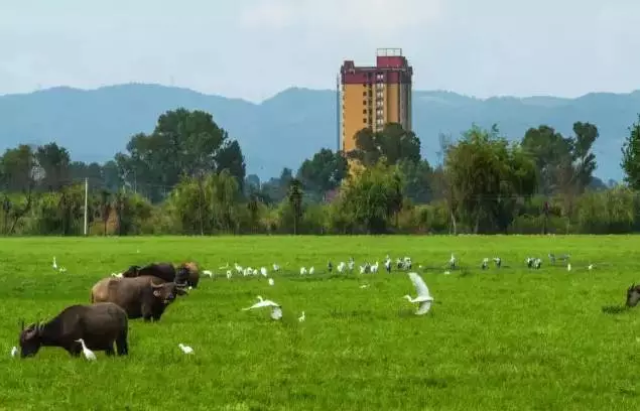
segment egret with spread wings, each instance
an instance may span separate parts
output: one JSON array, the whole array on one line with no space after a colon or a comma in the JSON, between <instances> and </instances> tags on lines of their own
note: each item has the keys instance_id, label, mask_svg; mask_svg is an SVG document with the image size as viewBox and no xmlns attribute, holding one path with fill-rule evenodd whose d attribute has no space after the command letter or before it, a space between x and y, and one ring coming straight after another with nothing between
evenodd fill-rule
<instances>
[{"instance_id":1,"label":"egret with spread wings","mask_svg":"<svg viewBox=\"0 0 640 411\"><path fill-rule=\"evenodd\" d=\"M416 298L412 298L409 294L404 296L409 302L419 304L416 315L423 315L428 313L434 300L433 299L426 284L422 278L418 274L414 272L409 272L408 274L412 282L416 289L417 294L418 294Z\"/></svg>"}]
</instances>

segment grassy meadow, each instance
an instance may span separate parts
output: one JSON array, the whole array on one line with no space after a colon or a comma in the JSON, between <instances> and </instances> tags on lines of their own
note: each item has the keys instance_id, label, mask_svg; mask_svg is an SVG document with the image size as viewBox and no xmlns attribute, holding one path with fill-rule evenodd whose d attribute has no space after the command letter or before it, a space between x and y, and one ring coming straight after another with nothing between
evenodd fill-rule
<instances>
[{"instance_id":1,"label":"grassy meadow","mask_svg":"<svg viewBox=\"0 0 640 411\"><path fill-rule=\"evenodd\" d=\"M69 238L24 238L0 240L0 369L0 410L406 410L636 410L640 394L640 308L615 314L603 312L603 307L624 304L627 286L640 279L638 253L640 237L630 236L361 237ZM192 259L219 275L225 263L257 267L279 263L284 268L273 276L276 285L271 287L263 277L203 278L198 288L169 307L159 323L130 322L130 356L109 358L99 351L96 363L70 357L63 349L43 347L34 359L10 358L10 348L18 343L19 321L49 320L69 304L88 303L92 284L113 272L152 261L180 261ZM414 306L401 297L416 292L405 273L327 275L326 261L382 261L387 253L394 257L412 256L415 270L422 275L436 301L429 315L414 317ZM270 319L270 309L240 311L255 302L257 294L282 304L284 316L280 323ZM548 252L570 253L573 270L548 264ZM481 258L501 256L504 268L480 271ZM453 251L462 267L445 276L443 266ZM544 258L542 270L528 270L523 261L529 256ZM315 266L315 275L300 276L299 266ZM179 342L193 347L195 354L187 357L178 347ZM61 273L52 270L52 256L68 271ZM597 265L591 272L585 268L590 262ZM296 320L305 310L306 322Z\"/></svg>"}]
</instances>

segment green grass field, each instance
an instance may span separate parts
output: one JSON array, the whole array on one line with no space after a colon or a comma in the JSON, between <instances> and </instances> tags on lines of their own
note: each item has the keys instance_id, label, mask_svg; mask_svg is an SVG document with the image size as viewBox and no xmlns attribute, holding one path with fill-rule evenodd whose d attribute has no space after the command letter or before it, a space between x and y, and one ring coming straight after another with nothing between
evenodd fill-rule
<instances>
[{"instance_id":1,"label":"green grass field","mask_svg":"<svg viewBox=\"0 0 640 411\"><path fill-rule=\"evenodd\" d=\"M640 237L525 237L277 237L78 239L41 238L0 240L0 311L0 368L0 410L317 410L636 410L640 392L640 313L636 309L608 315L602 307L624 304L626 288L640 277L636 255ZM101 351L95 363L72 358L63 349L43 347L34 359L11 358L8 351L18 343L19 321L47 320L72 303L88 303L91 287L97 280L131 265L164 260L176 262L192 259L215 272L227 262L256 267L288 263L282 272L273 275L276 286L270 287L264 278L204 278L199 288L170 306L159 323L130 322L130 357L108 358ZM356 262L382 260L388 252L393 257L411 255L415 270L421 273L437 302L427 316L414 317L415 307L401 296L416 293L406 274L326 275L326 261L345 261L352 255ZM270 319L268 310L240 311L254 303L257 294L281 303L285 315L280 323ZM547 252L570 253L573 270L548 265ZM418 264L428 267L444 266L453 250L462 269L443 276L444 269L417 270ZM483 257L502 256L505 268L482 271L478 268ZM539 272L526 269L523 261L528 255L544 258L545 263ZM314 265L318 274L301 277L299 266ZM194 348L195 356L185 356L177 346L182 342ZM54 272L51 266L54 254L67 273ZM296 321L303 309L307 313L304 324ZM594 271L585 270L588 263L597 263Z\"/></svg>"}]
</instances>

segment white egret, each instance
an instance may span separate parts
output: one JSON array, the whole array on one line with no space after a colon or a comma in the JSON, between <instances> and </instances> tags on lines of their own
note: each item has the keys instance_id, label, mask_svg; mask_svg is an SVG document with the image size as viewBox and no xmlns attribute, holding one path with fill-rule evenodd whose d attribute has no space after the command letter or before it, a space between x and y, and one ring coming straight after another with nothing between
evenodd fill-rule
<instances>
[{"instance_id":1,"label":"white egret","mask_svg":"<svg viewBox=\"0 0 640 411\"><path fill-rule=\"evenodd\" d=\"M301 315L298 319L299 322L304 322L306 317L305 318L305 313L306 312L302 311Z\"/></svg>"},{"instance_id":2,"label":"white egret","mask_svg":"<svg viewBox=\"0 0 640 411\"><path fill-rule=\"evenodd\" d=\"M313 266L309 268L309 274L314 274L315 269L314 268Z\"/></svg>"},{"instance_id":3,"label":"white egret","mask_svg":"<svg viewBox=\"0 0 640 411\"><path fill-rule=\"evenodd\" d=\"M307 274L307 269L305 267L301 267L300 270L300 274L303 275Z\"/></svg>"},{"instance_id":4,"label":"white egret","mask_svg":"<svg viewBox=\"0 0 640 411\"><path fill-rule=\"evenodd\" d=\"M260 274L265 277L267 277L268 274L267 271L266 267L261 267L260 270Z\"/></svg>"},{"instance_id":5,"label":"white egret","mask_svg":"<svg viewBox=\"0 0 640 411\"><path fill-rule=\"evenodd\" d=\"M183 343L179 343L179 348L186 354L193 354L194 352L194 350L189 346L184 345Z\"/></svg>"},{"instance_id":6,"label":"white egret","mask_svg":"<svg viewBox=\"0 0 640 411\"><path fill-rule=\"evenodd\" d=\"M83 352L84 355L87 360L93 361L97 360L97 358L94 352L89 349L85 344L84 340L81 338L75 341L81 343Z\"/></svg>"},{"instance_id":7,"label":"white egret","mask_svg":"<svg viewBox=\"0 0 640 411\"><path fill-rule=\"evenodd\" d=\"M12 357L16 357L18 353L18 350L16 346L13 346L11 351L11 355Z\"/></svg>"},{"instance_id":8,"label":"white egret","mask_svg":"<svg viewBox=\"0 0 640 411\"><path fill-rule=\"evenodd\" d=\"M408 274L415 288L418 295L415 299L408 295L403 296L410 302L419 304L418 310L416 311L416 315L422 315L427 313L430 309L433 301L433 297L431 296L428 288L424 281L417 273L413 272L409 272Z\"/></svg>"},{"instance_id":9,"label":"white egret","mask_svg":"<svg viewBox=\"0 0 640 411\"><path fill-rule=\"evenodd\" d=\"M207 276L211 278L213 277L213 273L212 272L208 270L204 270L203 272L203 276Z\"/></svg>"},{"instance_id":10,"label":"white egret","mask_svg":"<svg viewBox=\"0 0 640 411\"><path fill-rule=\"evenodd\" d=\"M268 284L271 286L274 286L274 280L273 278L269 278L268 280Z\"/></svg>"}]
</instances>

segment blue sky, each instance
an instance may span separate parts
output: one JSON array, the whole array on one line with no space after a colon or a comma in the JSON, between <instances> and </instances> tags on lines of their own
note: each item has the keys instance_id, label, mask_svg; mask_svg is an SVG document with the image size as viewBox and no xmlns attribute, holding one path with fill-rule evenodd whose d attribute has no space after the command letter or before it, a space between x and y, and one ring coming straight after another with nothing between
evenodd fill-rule
<instances>
[{"instance_id":1,"label":"blue sky","mask_svg":"<svg viewBox=\"0 0 640 411\"><path fill-rule=\"evenodd\" d=\"M343 59L355 59L357 64L373 64L377 47L401 47L414 68L414 90L443 89L480 97L499 95L550 95L574 97L593 91L626 92L640 88L640 0L539 0L535 1L483 0L226 0L115 0L100 2L81 0L0 0L0 94L23 92L60 85L88 88L133 81L177 85L208 93L260 101L288 87L334 88L335 76Z\"/></svg>"}]
</instances>

